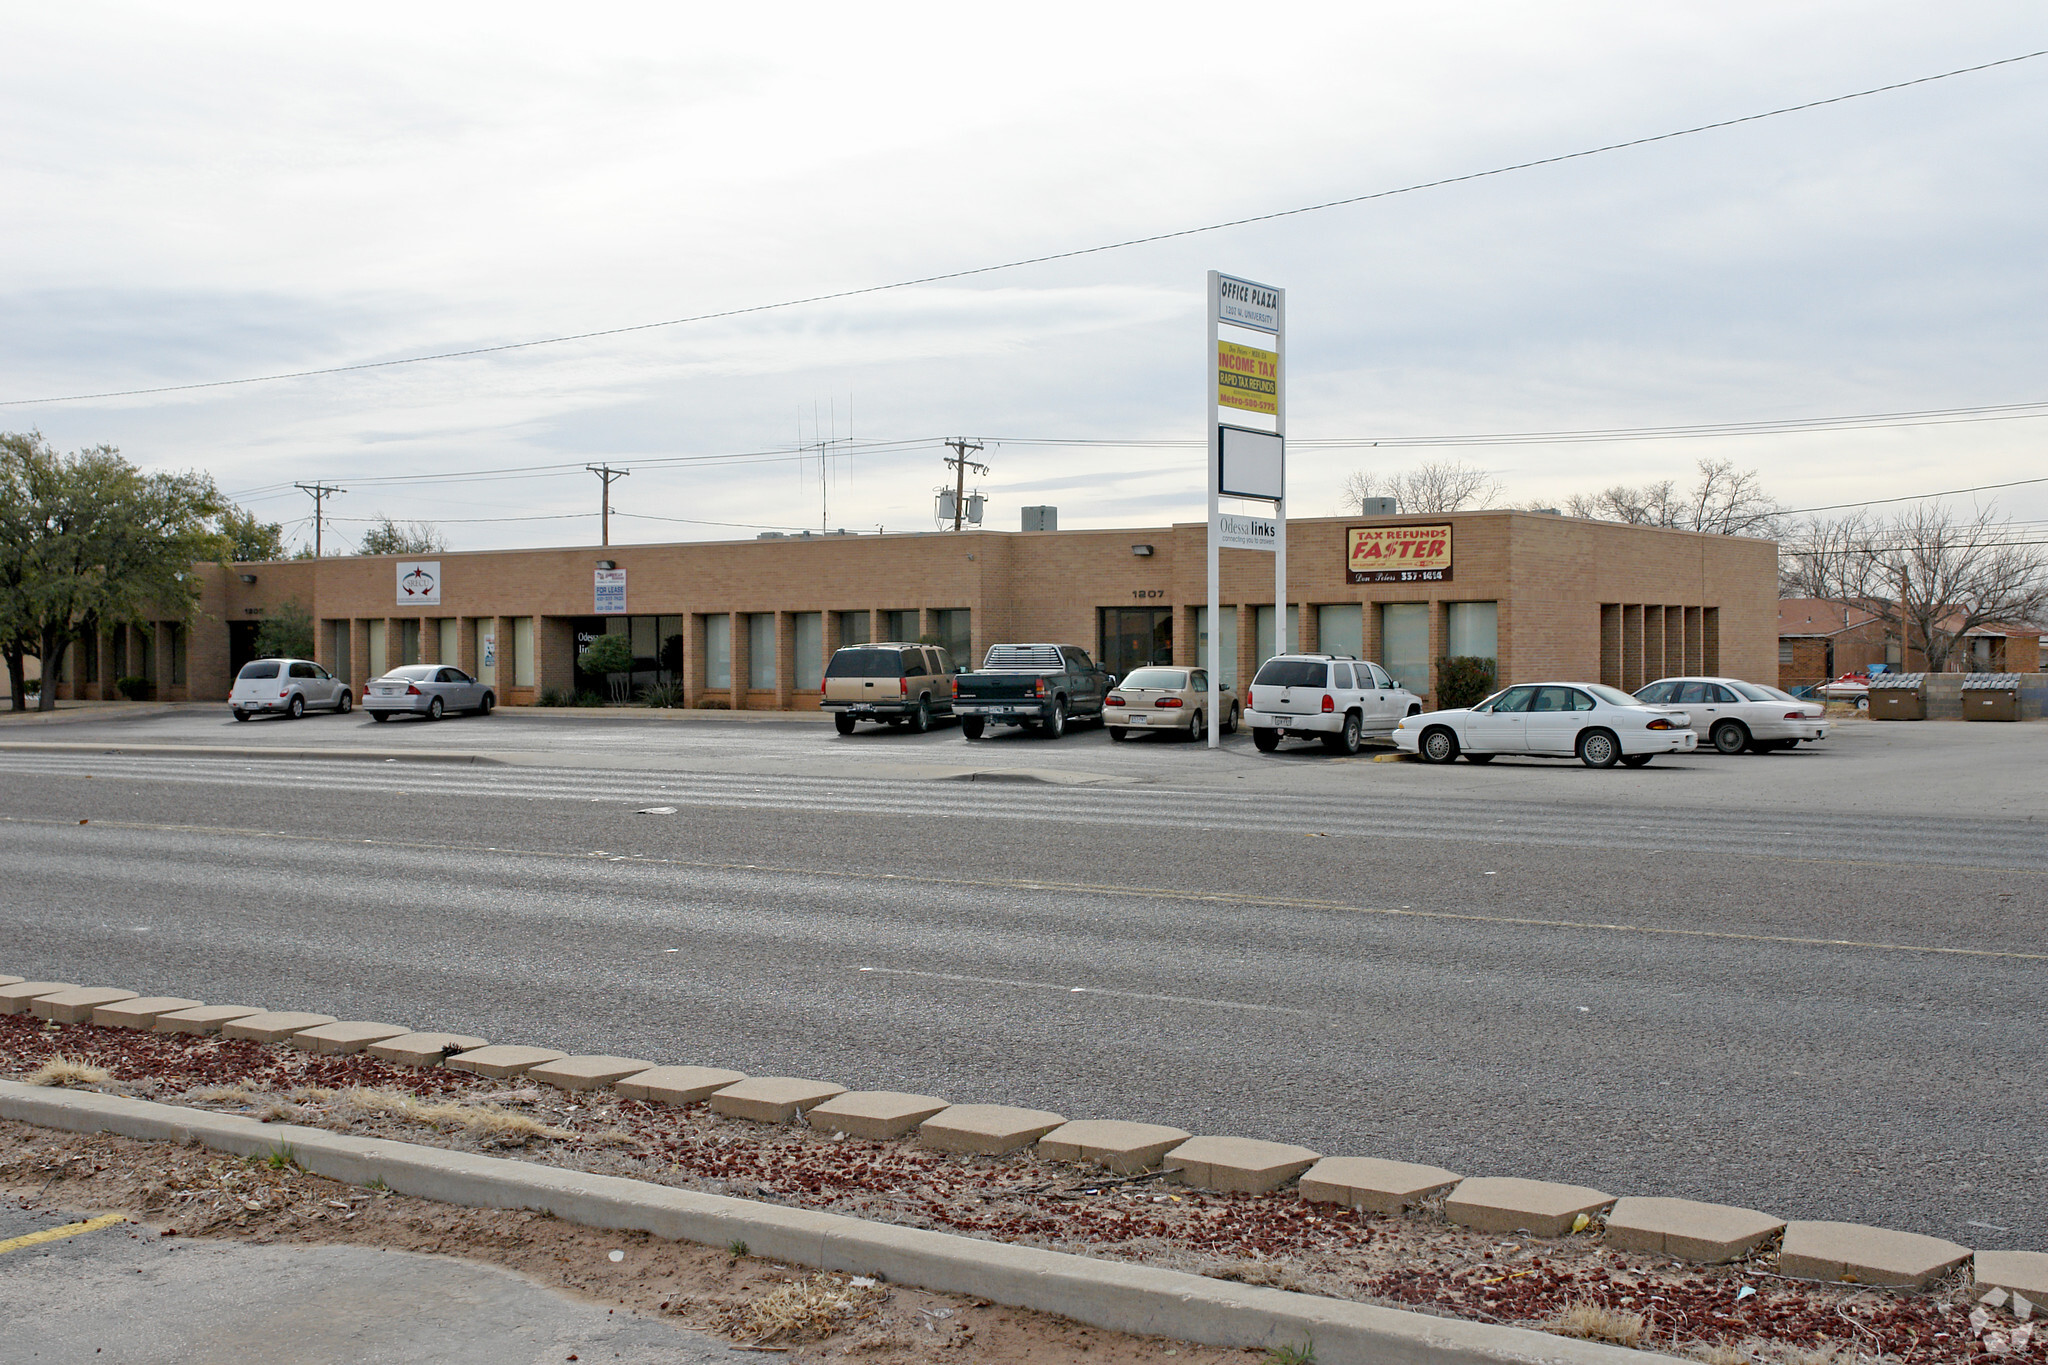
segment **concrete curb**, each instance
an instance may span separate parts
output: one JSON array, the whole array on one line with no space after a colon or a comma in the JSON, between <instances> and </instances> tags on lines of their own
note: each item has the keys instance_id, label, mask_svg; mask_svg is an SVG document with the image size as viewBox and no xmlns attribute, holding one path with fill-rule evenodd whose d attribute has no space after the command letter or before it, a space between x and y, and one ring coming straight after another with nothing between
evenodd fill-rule
<instances>
[{"instance_id":1,"label":"concrete curb","mask_svg":"<svg viewBox=\"0 0 2048 1365\"><path fill-rule=\"evenodd\" d=\"M471 1207L543 1211L583 1226L641 1231L667 1239L717 1246L745 1240L753 1255L831 1270L884 1275L890 1280L1056 1314L1103 1329L1168 1336L1217 1347L1298 1346L1310 1338L1324 1365L1632 1365L1676 1359L1524 1329L1445 1318L916 1229L905 1228L532 1164L231 1116L88 1092L54 1090L0 1080L0 1118L61 1130L202 1145L239 1156L268 1155L285 1146L307 1171L357 1186L380 1180L395 1192Z\"/></svg>"},{"instance_id":2,"label":"concrete curb","mask_svg":"<svg viewBox=\"0 0 2048 1365\"><path fill-rule=\"evenodd\" d=\"M501 759L467 751L405 749L322 748L214 745L95 743L89 742L0 742L0 751L164 757L216 757L306 760L400 761L466 765L500 765Z\"/></svg>"}]
</instances>

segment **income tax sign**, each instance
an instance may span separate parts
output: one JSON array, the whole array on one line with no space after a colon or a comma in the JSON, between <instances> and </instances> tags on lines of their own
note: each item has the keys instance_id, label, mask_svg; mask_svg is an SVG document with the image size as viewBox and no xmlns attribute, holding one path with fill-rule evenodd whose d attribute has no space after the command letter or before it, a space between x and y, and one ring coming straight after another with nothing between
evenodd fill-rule
<instances>
[{"instance_id":1,"label":"income tax sign","mask_svg":"<svg viewBox=\"0 0 2048 1365\"><path fill-rule=\"evenodd\" d=\"M1347 528L1347 581L1354 584L1447 582L1452 580L1452 529L1449 524L1360 527Z\"/></svg>"}]
</instances>

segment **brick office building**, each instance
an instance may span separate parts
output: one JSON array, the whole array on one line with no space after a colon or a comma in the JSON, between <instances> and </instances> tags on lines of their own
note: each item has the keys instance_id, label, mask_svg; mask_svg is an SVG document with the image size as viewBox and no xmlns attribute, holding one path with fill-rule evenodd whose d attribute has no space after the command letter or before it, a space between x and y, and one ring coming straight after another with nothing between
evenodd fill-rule
<instances>
[{"instance_id":1,"label":"brick office building","mask_svg":"<svg viewBox=\"0 0 2048 1365\"><path fill-rule=\"evenodd\" d=\"M618 690L674 679L688 700L757 709L814 706L824 662L842 643L935 636L970 664L994 641L1035 640L1082 644L1119 675L1146 662L1194 663L1207 631L1204 525L1138 529L785 537L750 541L491 551L198 566L204 594L193 622L118 630L71 652L63 695L110 696L123 671L151 678L164 699L222 700L263 618L294 602L313 616L318 660L356 685L401 662L452 662L493 682L504 705L608 686L576 669L579 645L601 631L628 635L636 669ZM1493 656L1502 682L1545 677L1598 680L1629 688L1671 672L1777 676L1776 547L1770 542L1505 510L1450 514L1289 520L1288 632L1293 647L1375 657L1418 693L1433 692L1434 660L1449 655ZM1223 551L1223 674L1241 686L1274 645L1272 557L1261 552ZM1408 531L1448 527L1449 568L1393 581L1357 582L1351 556L1376 530Z\"/></svg>"}]
</instances>

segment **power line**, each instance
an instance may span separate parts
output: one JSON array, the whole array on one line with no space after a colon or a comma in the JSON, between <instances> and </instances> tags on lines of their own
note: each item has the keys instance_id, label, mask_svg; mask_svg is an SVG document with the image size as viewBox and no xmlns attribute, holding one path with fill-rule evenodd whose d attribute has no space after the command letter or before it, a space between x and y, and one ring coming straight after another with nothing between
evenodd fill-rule
<instances>
[{"instance_id":1,"label":"power line","mask_svg":"<svg viewBox=\"0 0 2048 1365\"><path fill-rule=\"evenodd\" d=\"M609 491L612 483L618 478L630 476L631 468L615 469L607 463L598 466L585 465L586 471L600 476L603 487L601 497L601 545L609 547L609 523L612 511L609 499Z\"/></svg>"},{"instance_id":2,"label":"power line","mask_svg":"<svg viewBox=\"0 0 2048 1365\"><path fill-rule=\"evenodd\" d=\"M322 530L324 499L328 496L344 493L348 490L316 482L312 484L300 483L293 485L314 499L314 511L313 518L315 535L314 558L320 558L322 554Z\"/></svg>"},{"instance_id":3,"label":"power line","mask_svg":"<svg viewBox=\"0 0 2048 1365\"><path fill-rule=\"evenodd\" d=\"M1559 164L1747 124L2007 66L2048 55L2048 48L1925 76L1713 122L1478 171L1193 227L891 282L650 322L611 327L529 340L342 365L221 380L34 399L0 400L0 407L94 400L190 391L340 374L508 352L757 314L967 278L1121 250L1319 212Z\"/></svg>"}]
</instances>

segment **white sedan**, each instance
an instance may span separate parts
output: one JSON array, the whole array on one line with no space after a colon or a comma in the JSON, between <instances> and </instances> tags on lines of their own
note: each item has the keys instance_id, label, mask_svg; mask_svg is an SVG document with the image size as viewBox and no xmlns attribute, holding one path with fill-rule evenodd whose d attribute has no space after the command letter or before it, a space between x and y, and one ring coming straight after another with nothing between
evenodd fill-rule
<instances>
[{"instance_id":1,"label":"white sedan","mask_svg":"<svg viewBox=\"0 0 2048 1365\"><path fill-rule=\"evenodd\" d=\"M1688 677L1663 679L1640 688L1634 696L1645 704L1683 708L1689 714L1695 731L1705 734L1719 752L1732 755L1748 751L1761 753L1794 748L1801 740L1816 742L1827 736L1824 704L1798 701L1779 690L1733 678Z\"/></svg>"},{"instance_id":2,"label":"white sedan","mask_svg":"<svg viewBox=\"0 0 2048 1365\"><path fill-rule=\"evenodd\" d=\"M496 701L489 686L473 678L460 669L450 666L421 664L402 666L367 683L361 704L375 722L385 722L394 714L418 715L436 722L450 711L469 711L488 716Z\"/></svg>"},{"instance_id":3,"label":"white sedan","mask_svg":"<svg viewBox=\"0 0 2048 1365\"><path fill-rule=\"evenodd\" d=\"M1657 754L1692 752L1698 741L1684 710L1647 705L1619 689L1582 681L1515 685L1467 709L1431 712L1403 717L1392 734L1397 748L1432 763L1449 763L1462 754L1472 763L1485 763L1500 755L1577 758L1588 767L1642 766Z\"/></svg>"}]
</instances>

